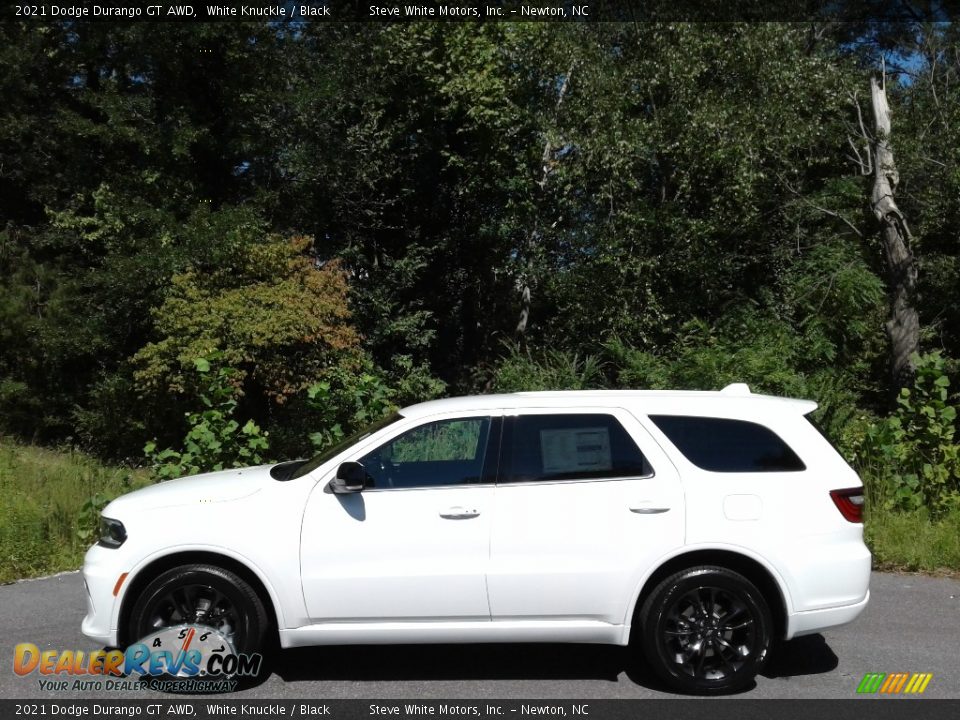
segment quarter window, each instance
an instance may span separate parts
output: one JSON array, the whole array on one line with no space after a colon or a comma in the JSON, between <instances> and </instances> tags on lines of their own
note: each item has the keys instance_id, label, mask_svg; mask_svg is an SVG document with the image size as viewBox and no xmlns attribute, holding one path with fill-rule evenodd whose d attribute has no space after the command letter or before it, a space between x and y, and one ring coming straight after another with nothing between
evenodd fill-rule
<instances>
[{"instance_id":1,"label":"quarter window","mask_svg":"<svg viewBox=\"0 0 960 720\"><path fill-rule=\"evenodd\" d=\"M505 431L503 457L505 466L500 481L504 483L577 479L598 479L645 476L652 474L652 470L636 444L614 416L602 414L547 414L543 415L523 415L511 418Z\"/></svg>"},{"instance_id":2,"label":"quarter window","mask_svg":"<svg viewBox=\"0 0 960 720\"><path fill-rule=\"evenodd\" d=\"M770 429L757 423L739 420L707 417L654 415L649 417L688 460L701 469L717 472L788 472L805 470L805 465L791 448Z\"/></svg>"},{"instance_id":3,"label":"quarter window","mask_svg":"<svg viewBox=\"0 0 960 720\"><path fill-rule=\"evenodd\" d=\"M491 422L489 416L438 421L419 426L404 433L359 459L367 472L369 487L379 489L458 485L481 481Z\"/></svg>"}]
</instances>

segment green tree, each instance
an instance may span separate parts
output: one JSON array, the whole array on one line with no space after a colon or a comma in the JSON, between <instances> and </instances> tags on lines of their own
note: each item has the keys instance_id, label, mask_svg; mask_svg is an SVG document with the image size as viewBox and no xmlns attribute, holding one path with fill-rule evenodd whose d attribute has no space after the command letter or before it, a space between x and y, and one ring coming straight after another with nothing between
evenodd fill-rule
<instances>
[{"instance_id":1,"label":"green tree","mask_svg":"<svg viewBox=\"0 0 960 720\"><path fill-rule=\"evenodd\" d=\"M197 390L192 381L194 359L217 351L226 365L236 370L229 379L248 412L264 418L270 405L282 405L331 372L349 372L359 368L363 357L359 337L349 320L346 274L334 261L321 266L311 254L312 240L301 235L286 239L276 237L240 248L232 262L215 271L204 273L193 271L174 276L165 301L153 312L158 339L145 345L133 359L137 386L145 395L165 397L170 393L192 407Z\"/></svg>"}]
</instances>

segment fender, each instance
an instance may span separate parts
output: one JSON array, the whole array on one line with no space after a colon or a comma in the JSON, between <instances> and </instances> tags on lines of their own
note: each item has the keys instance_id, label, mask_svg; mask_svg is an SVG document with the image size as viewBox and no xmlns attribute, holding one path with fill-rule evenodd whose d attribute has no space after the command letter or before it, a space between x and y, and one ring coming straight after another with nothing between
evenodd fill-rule
<instances>
[{"instance_id":1,"label":"fender","mask_svg":"<svg viewBox=\"0 0 960 720\"><path fill-rule=\"evenodd\" d=\"M774 580L783 599L786 613L788 617L794 613L793 603L789 589L783 577L766 557L747 547L719 542L711 542L685 546L660 557L647 572L645 572L635 587L632 600L623 621L623 634L620 645L628 645L631 630L632 620L635 614L640 595L650 578L662 568L665 564L678 557L701 551L722 551L743 556L760 564Z\"/></svg>"},{"instance_id":2,"label":"fender","mask_svg":"<svg viewBox=\"0 0 960 720\"><path fill-rule=\"evenodd\" d=\"M278 628L285 627L283 610L278 594L267 576L259 566L247 557L227 547L205 544L188 544L167 548L150 554L141 559L129 572L120 592L115 599L111 613L111 630L115 633L119 633L119 623L120 611L123 606L128 590L144 568L161 559L182 553L201 552L225 556L242 565L255 575L267 591Z\"/></svg>"}]
</instances>

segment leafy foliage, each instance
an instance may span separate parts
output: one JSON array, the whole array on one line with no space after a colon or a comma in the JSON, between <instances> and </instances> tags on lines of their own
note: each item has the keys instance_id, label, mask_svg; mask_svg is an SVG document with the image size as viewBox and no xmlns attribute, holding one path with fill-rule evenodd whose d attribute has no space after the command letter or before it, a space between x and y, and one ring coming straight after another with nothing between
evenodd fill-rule
<instances>
[{"instance_id":1,"label":"leafy foliage","mask_svg":"<svg viewBox=\"0 0 960 720\"><path fill-rule=\"evenodd\" d=\"M395 410L396 406L391 402L395 392L383 383L382 379L368 371L358 375L341 371L336 377L313 385L307 390L308 406L315 411L320 429L309 435L315 451L319 452L340 442L355 431Z\"/></svg>"},{"instance_id":2,"label":"leafy foliage","mask_svg":"<svg viewBox=\"0 0 960 720\"><path fill-rule=\"evenodd\" d=\"M206 357L196 359L193 366L206 385L198 398L205 409L187 414L189 430L183 439L181 451L170 448L159 450L155 441L148 442L143 448L151 463L155 477L159 481L210 471L217 471L229 468L263 464L269 446L268 437L252 419L242 424L235 418L238 406L235 383L237 372L234 368L220 364L224 361L223 353L212 353Z\"/></svg>"},{"instance_id":3,"label":"leafy foliage","mask_svg":"<svg viewBox=\"0 0 960 720\"><path fill-rule=\"evenodd\" d=\"M225 364L238 370L229 381L239 390L255 388L265 397L280 404L307 387L311 379L321 377L328 366L354 367L359 359L359 337L349 323L346 277L335 261L319 268L307 252L312 244L309 238L295 237L287 241L275 237L265 243L244 246L230 265L208 273L189 272L174 277L165 301L155 312L156 329L163 339L146 345L133 360L140 367L135 377L142 391L185 393L191 390L184 370L197 358L218 350Z\"/></svg>"},{"instance_id":4,"label":"leafy foliage","mask_svg":"<svg viewBox=\"0 0 960 720\"><path fill-rule=\"evenodd\" d=\"M916 380L913 389L903 388L897 400L897 411L889 417L873 425L867 432L859 458L869 477L868 484L876 501L894 509L912 511L925 507L933 517L940 517L951 511L960 509L960 447L956 442L957 422L957 403L949 397L950 379L944 374L945 364L939 352L917 358Z\"/></svg>"},{"instance_id":5,"label":"leafy foliage","mask_svg":"<svg viewBox=\"0 0 960 720\"><path fill-rule=\"evenodd\" d=\"M605 382L598 359L589 355L582 357L576 353L554 350L545 351L541 356L535 357L529 350L525 351L514 346L497 368L492 383L492 389L501 392L532 391L537 390L571 390L603 387Z\"/></svg>"},{"instance_id":6,"label":"leafy foliage","mask_svg":"<svg viewBox=\"0 0 960 720\"><path fill-rule=\"evenodd\" d=\"M78 514L76 536L82 543L91 544L97 540L99 531L101 511L113 498L106 494L97 492L88 497L81 506Z\"/></svg>"}]
</instances>

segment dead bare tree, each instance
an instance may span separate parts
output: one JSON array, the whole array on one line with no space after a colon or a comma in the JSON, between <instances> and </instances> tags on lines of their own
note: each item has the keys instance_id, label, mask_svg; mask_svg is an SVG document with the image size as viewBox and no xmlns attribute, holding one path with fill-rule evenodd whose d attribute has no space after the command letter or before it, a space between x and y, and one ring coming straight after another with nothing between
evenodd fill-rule
<instances>
[{"instance_id":1,"label":"dead bare tree","mask_svg":"<svg viewBox=\"0 0 960 720\"><path fill-rule=\"evenodd\" d=\"M536 246L541 236L539 218L535 216L533 226L525 238L524 253L526 257L526 269L523 275L521 290L521 309L515 332L518 338L523 341L529 322L532 295L531 290L534 272L534 258L536 251ZM554 149L553 144L548 134L543 150L541 162L541 176L537 184L538 193L544 193L549 179L554 169L556 162L553 157ZM575 61L570 66L562 82L555 107L555 114L558 114L569 86L576 65ZM551 228L555 228L559 221L553 221Z\"/></svg>"},{"instance_id":2,"label":"dead bare tree","mask_svg":"<svg viewBox=\"0 0 960 720\"><path fill-rule=\"evenodd\" d=\"M880 235L886 259L888 288L890 295L890 314L885 326L890 345L890 370L893 387L897 389L911 384L915 371L912 357L919 349L919 319L915 304L917 289L917 268L910 246L912 237L905 217L897 205L895 197L899 176L890 142L891 130L891 113L886 94L885 70L879 80L871 76L871 102L875 128L871 134L866 129L857 99L853 98L858 114L860 135L864 145L864 154L860 152L851 138L850 142L863 175L873 177L871 196L871 209L880 223Z\"/></svg>"}]
</instances>

